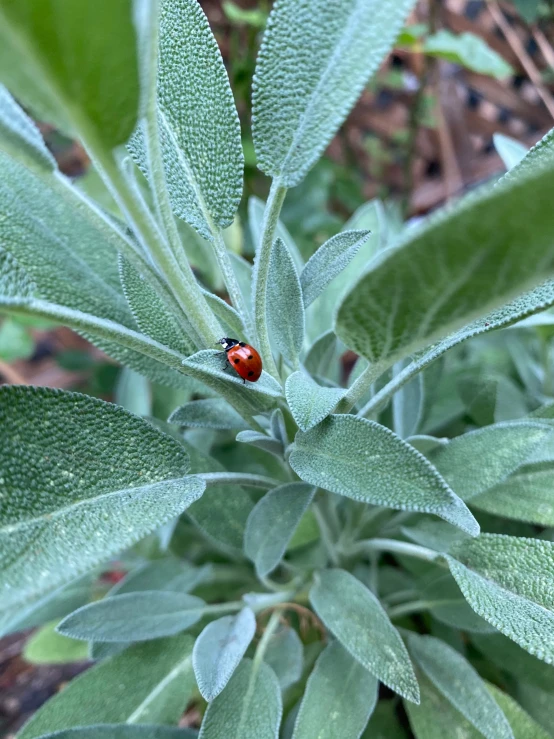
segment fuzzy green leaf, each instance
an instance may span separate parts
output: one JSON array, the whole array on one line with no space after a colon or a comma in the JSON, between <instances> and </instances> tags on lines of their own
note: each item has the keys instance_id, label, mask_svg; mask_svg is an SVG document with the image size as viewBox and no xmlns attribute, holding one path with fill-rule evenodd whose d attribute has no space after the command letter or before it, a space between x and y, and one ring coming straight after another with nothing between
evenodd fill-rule
<instances>
[{"instance_id":1,"label":"fuzzy green leaf","mask_svg":"<svg viewBox=\"0 0 554 739\"><path fill-rule=\"evenodd\" d=\"M262 234L263 220L266 207L266 203L254 195L248 199L248 211L249 225L252 241L256 250L260 242ZM304 260L300 252L296 243L282 221L278 220L275 233L276 237L280 238L286 246L298 273L302 271L304 264Z\"/></svg>"},{"instance_id":2,"label":"fuzzy green leaf","mask_svg":"<svg viewBox=\"0 0 554 739\"><path fill-rule=\"evenodd\" d=\"M481 494L472 498L471 505L481 510L503 517L531 523L542 526L554 526L554 468L551 464L543 468L543 465L530 465L515 473L512 476Z\"/></svg>"},{"instance_id":3,"label":"fuzzy green leaf","mask_svg":"<svg viewBox=\"0 0 554 739\"><path fill-rule=\"evenodd\" d=\"M130 263L120 256L119 261L119 270L122 287L130 309L142 333L186 356L194 352L194 346L188 342L184 333L180 330L176 319L171 315L161 299L153 289Z\"/></svg>"},{"instance_id":4,"label":"fuzzy green leaf","mask_svg":"<svg viewBox=\"0 0 554 739\"><path fill-rule=\"evenodd\" d=\"M471 607L483 618L530 653L549 664L554 663L554 644L551 637L554 626L554 543L532 539L489 534L483 534L475 539L469 539L451 548L449 555L445 555L451 572Z\"/></svg>"},{"instance_id":5,"label":"fuzzy green leaf","mask_svg":"<svg viewBox=\"0 0 554 739\"><path fill-rule=\"evenodd\" d=\"M196 739L198 733L192 730L156 725L99 724L93 726L70 729L58 732L41 735L40 739Z\"/></svg>"},{"instance_id":6,"label":"fuzzy green leaf","mask_svg":"<svg viewBox=\"0 0 554 739\"><path fill-rule=\"evenodd\" d=\"M196 680L201 694L208 703L215 699L222 691L228 683L254 636L256 628L256 621L253 611L249 608L245 608L235 616L226 616L216 620L207 625L197 639L193 651L193 664Z\"/></svg>"},{"instance_id":7,"label":"fuzzy green leaf","mask_svg":"<svg viewBox=\"0 0 554 739\"><path fill-rule=\"evenodd\" d=\"M525 422L492 425L457 437L445 445L437 448L431 453L430 458L445 480L460 497L467 501L504 480L530 457L533 452L551 432L551 428L545 424Z\"/></svg>"},{"instance_id":8,"label":"fuzzy green leaf","mask_svg":"<svg viewBox=\"0 0 554 739\"><path fill-rule=\"evenodd\" d=\"M0 149L7 152L16 159L24 160L25 164L31 168L35 167L41 171L50 172L58 168L55 159L47 148L41 135L34 123L17 104L6 88L0 85Z\"/></svg>"},{"instance_id":9,"label":"fuzzy green leaf","mask_svg":"<svg viewBox=\"0 0 554 739\"><path fill-rule=\"evenodd\" d=\"M190 636L185 635L138 645L134 645L121 654L92 668L70 682L66 688L51 699L31 718L18 735L18 739L34 739L44 734L74 727L91 726L100 723L177 723L194 689L194 677L192 667L192 654L193 641Z\"/></svg>"},{"instance_id":10,"label":"fuzzy green leaf","mask_svg":"<svg viewBox=\"0 0 554 739\"><path fill-rule=\"evenodd\" d=\"M99 141L109 150L127 141L135 125L139 99L139 84L132 0L122 0L115 5L109 0L77 5L70 0L50 0L38 4L30 0L1 0L0 5L0 77L18 98L34 109L38 117Z\"/></svg>"},{"instance_id":11,"label":"fuzzy green leaf","mask_svg":"<svg viewBox=\"0 0 554 739\"><path fill-rule=\"evenodd\" d=\"M269 334L275 346L289 364L295 368L298 366L298 359L304 342L304 308L300 283L293 261L283 241L278 237L272 245L267 290L267 315Z\"/></svg>"},{"instance_id":12,"label":"fuzzy green leaf","mask_svg":"<svg viewBox=\"0 0 554 739\"><path fill-rule=\"evenodd\" d=\"M141 591L118 595L92 603L79 609L65 618L58 626L58 632L72 638L102 642L129 642L144 641L177 634L191 626L202 617L206 605L204 601L194 596L178 592L164 591Z\"/></svg>"},{"instance_id":13,"label":"fuzzy green leaf","mask_svg":"<svg viewBox=\"0 0 554 739\"><path fill-rule=\"evenodd\" d=\"M351 574L343 570L335 569L318 573L315 584L310 591L310 600L315 611L326 626L357 661L372 674L393 690L411 701L419 702L419 693L417 681L406 649L398 632L390 621L379 601L372 592Z\"/></svg>"},{"instance_id":14,"label":"fuzzy green leaf","mask_svg":"<svg viewBox=\"0 0 554 739\"><path fill-rule=\"evenodd\" d=\"M293 739L334 739L339 736L343 739L358 739L365 727L377 703L378 680L347 652L336 640L330 644L320 656L308 680L306 688L295 723Z\"/></svg>"},{"instance_id":15,"label":"fuzzy green leaf","mask_svg":"<svg viewBox=\"0 0 554 739\"><path fill-rule=\"evenodd\" d=\"M109 591L108 596L120 595L133 592L162 590L183 593L188 593L201 583L210 578L210 566L194 567L188 563L171 556L165 558L152 561L137 568L128 573L126 577L118 583Z\"/></svg>"},{"instance_id":16,"label":"fuzzy green leaf","mask_svg":"<svg viewBox=\"0 0 554 739\"><path fill-rule=\"evenodd\" d=\"M271 668L277 676L282 692L301 679L303 668L303 645L296 631L292 628L284 626L273 635L264 654L264 660Z\"/></svg>"},{"instance_id":17,"label":"fuzzy green leaf","mask_svg":"<svg viewBox=\"0 0 554 739\"><path fill-rule=\"evenodd\" d=\"M248 426L240 415L224 400L219 398L206 399L191 401L177 409L169 417L168 422L183 427L191 427L221 429L239 429L246 430Z\"/></svg>"},{"instance_id":18,"label":"fuzzy green leaf","mask_svg":"<svg viewBox=\"0 0 554 739\"><path fill-rule=\"evenodd\" d=\"M554 271L554 258L552 254L551 206L548 196L554 181L554 135L548 135L535 157L533 151L496 186L488 185L462 199L459 203L429 218L420 226L408 230L395 248L384 253L360 279L338 309L335 331L345 344L372 362L385 367L433 343L475 319L486 314L548 278ZM527 166L526 158L537 160L535 166Z\"/></svg>"},{"instance_id":19,"label":"fuzzy green leaf","mask_svg":"<svg viewBox=\"0 0 554 739\"><path fill-rule=\"evenodd\" d=\"M249 660L243 660L224 690L208 707L202 723L199 739L277 739L282 712L281 695L278 682L272 670L263 662L257 664Z\"/></svg>"},{"instance_id":20,"label":"fuzzy green leaf","mask_svg":"<svg viewBox=\"0 0 554 739\"><path fill-rule=\"evenodd\" d=\"M244 550L247 556L254 562L258 575L264 576L270 573L280 562L299 522L310 504L316 489L304 483L289 483L276 488L267 493L254 507L248 519L245 534Z\"/></svg>"},{"instance_id":21,"label":"fuzzy green leaf","mask_svg":"<svg viewBox=\"0 0 554 739\"><path fill-rule=\"evenodd\" d=\"M522 161L528 151L527 147L516 140L510 137L500 133L495 133L493 136L494 145L498 154L501 158L507 170L511 169Z\"/></svg>"},{"instance_id":22,"label":"fuzzy green leaf","mask_svg":"<svg viewBox=\"0 0 554 739\"><path fill-rule=\"evenodd\" d=\"M393 426L394 431L400 438L405 439L417 433L418 427L421 421L424 410L425 391L425 387L422 374L420 374L394 394L392 402ZM393 376L399 374L405 367L407 363L406 361L394 364L393 371Z\"/></svg>"},{"instance_id":23,"label":"fuzzy green leaf","mask_svg":"<svg viewBox=\"0 0 554 739\"><path fill-rule=\"evenodd\" d=\"M472 724L464 718L448 700L444 697L427 677L418 673L421 696L420 706L406 701L404 706L408 715L412 731L417 739L443 739L447 737L457 737L465 739L482 739L482 734L473 728Z\"/></svg>"},{"instance_id":24,"label":"fuzzy green leaf","mask_svg":"<svg viewBox=\"0 0 554 739\"><path fill-rule=\"evenodd\" d=\"M367 239L370 233L369 231L343 231L322 244L308 261L300 275L300 280L305 308L309 306L335 277L341 273L356 255L362 245Z\"/></svg>"},{"instance_id":25,"label":"fuzzy green leaf","mask_svg":"<svg viewBox=\"0 0 554 739\"><path fill-rule=\"evenodd\" d=\"M533 656L502 634L496 632L488 635L471 633L471 642L489 662L523 682L550 692L554 692L554 667L545 663Z\"/></svg>"},{"instance_id":26,"label":"fuzzy green leaf","mask_svg":"<svg viewBox=\"0 0 554 739\"><path fill-rule=\"evenodd\" d=\"M442 641L433 637L411 634L408 640L408 646L414 659L434 685L477 730L488 739L514 739L509 725L504 715L488 691L485 684L477 672L462 655Z\"/></svg>"},{"instance_id":27,"label":"fuzzy green leaf","mask_svg":"<svg viewBox=\"0 0 554 739\"><path fill-rule=\"evenodd\" d=\"M298 184L319 157L346 117L369 78L378 68L393 44L407 16L414 4L414 0L385 0L377 4L369 0L344 0L339 4L331 4L324 0L281 0L271 12L258 58L253 87L253 136L259 167L264 173L281 179L284 186L290 187Z\"/></svg>"},{"instance_id":28,"label":"fuzzy green leaf","mask_svg":"<svg viewBox=\"0 0 554 739\"><path fill-rule=\"evenodd\" d=\"M0 445L2 504L0 508L0 581L3 608L24 602L126 548L166 521L177 516L202 495L204 482L186 475L189 468L188 457L180 445L142 420L113 405L82 395L54 390L4 386L0 390Z\"/></svg>"},{"instance_id":29,"label":"fuzzy green leaf","mask_svg":"<svg viewBox=\"0 0 554 739\"><path fill-rule=\"evenodd\" d=\"M282 443L277 439L264 433L260 433L255 431L246 430L238 433L236 438L237 442L250 444L270 453L280 459L282 459L284 451Z\"/></svg>"},{"instance_id":30,"label":"fuzzy green leaf","mask_svg":"<svg viewBox=\"0 0 554 739\"><path fill-rule=\"evenodd\" d=\"M318 386L305 372L297 371L290 375L287 379L285 387L285 393L290 410L301 431L308 431L319 423L330 414L347 391L341 388L329 388Z\"/></svg>"},{"instance_id":31,"label":"fuzzy green leaf","mask_svg":"<svg viewBox=\"0 0 554 739\"><path fill-rule=\"evenodd\" d=\"M200 530L213 542L225 548L229 548L237 554L242 552L245 528L248 517L253 507L252 500L246 491L237 485L225 484L209 487L203 496L187 510L187 515ZM225 468L214 458L204 454L189 445L188 449L191 460L192 472L197 473L224 472Z\"/></svg>"},{"instance_id":32,"label":"fuzzy green leaf","mask_svg":"<svg viewBox=\"0 0 554 739\"><path fill-rule=\"evenodd\" d=\"M473 33L467 32L456 35L445 29L442 29L427 37L422 48L427 55L444 59L464 67L480 74L484 74L499 79L504 79L512 75L514 71L510 64L504 60L502 56L489 46L483 38Z\"/></svg>"},{"instance_id":33,"label":"fuzzy green leaf","mask_svg":"<svg viewBox=\"0 0 554 739\"><path fill-rule=\"evenodd\" d=\"M205 238L211 239L218 228L229 226L233 221L242 194L243 160L239 121L223 60L205 14L196 0L162 0L159 30L159 64L157 86L158 120L164 169L172 208L175 214L187 222ZM130 143L131 154L148 177L148 164L140 128Z\"/></svg>"},{"instance_id":34,"label":"fuzzy green leaf","mask_svg":"<svg viewBox=\"0 0 554 739\"><path fill-rule=\"evenodd\" d=\"M40 628L26 643L23 652L23 658L32 664L64 664L88 659L88 646L82 642L64 636L56 632L57 620Z\"/></svg>"},{"instance_id":35,"label":"fuzzy green leaf","mask_svg":"<svg viewBox=\"0 0 554 739\"><path fill-rule=\"evenodd\" d=\"M435 514L472 535L477 535L480 530L477 523L461 499L455 495L433 466L417 451L386 428L374 422L348 415L336 415L328 418L306 433L298 432L289 460L292 467L304 481L358 501L405 510L412 510Z\"/></svg>"},{"instance_id":36,"label":"fuzzy green leaf","mask_svg":"<svg viewBox=\"0 0 554 739\"><path fill-rule=\"evenodd\" d=\"M515 739L548 739L552 737L533 720L514 699L492 684L486 684L489 692L501 709L508 721L512 730Z\"/></svg>"}]
</instances>

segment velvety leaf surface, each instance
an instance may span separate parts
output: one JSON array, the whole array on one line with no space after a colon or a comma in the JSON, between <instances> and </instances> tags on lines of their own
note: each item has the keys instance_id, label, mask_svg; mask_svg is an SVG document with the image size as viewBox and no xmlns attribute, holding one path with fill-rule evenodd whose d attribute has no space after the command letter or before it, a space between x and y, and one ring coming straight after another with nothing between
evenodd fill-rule
<instances>
[{"instance_id":1,"label":"velvety leaf surface","mask_svg":"<svg viewBox=\"0 0 554 739\"><path fill-rule=\"evenodd\" d=\"M554 136L541 147L543 166L526 168L525 160L496 186L486 186L412 229L363 276L342 303L337 314L336 331L345 344L372 362L386 366L427 346L512 299L550 276L554 268L551 246L550 203L547 195L554 181L552 154ZM521 250L521 244L530 246Z\"/></svg>"},{"instance_id":2,"label":"velvety leaf surface","mask_svg":"<svg viewBox=\"0 0 554 739\"><path fill-rule=\"evenodd\" d=\"M245 608L235 616L225 616L214 621L207 625L196 640L193 651L193 666L198 687L205 700L209 702L216 698L227 685L255 634L256 622L253 611L249 608Z\"/></svg>"},{"instance_id":3,"label":"velvety leaf surface","mask_svg":"<svg viewBox=\"0 0 554 739\"><path fill-rule=\"evenodd\" d=\"M421 701L419 705L405 701L404 706L407 713L412 731L417 739L443 739L447 737L458 737L462 739L482 739L482 734L474 728L440 692L426 676L418 673L418 677L421 694Z\"/></svg>"},{"instance_id":4,"label":"velvety leaf surface","mask_svg":"<svg viewBox=\"0 0 554 739\"><path fill-rule=\"evenodd\" d=\"M195 623L202 617L206 603L199 598L184 593L167 591L142 591L118 595L92 603L79 609L65 618L58 626L59 633L78 639L106 642L129 642L144 641L177 634Z\"/></svg>"},{"instance_id":5,"label":"velvety leaf surface","mask_svg":"<svg viewBox=\"0 0 554 739\"><path fill-rule=\"evenodd\" d=\"M307 262L300 275L304 306L308 307L334 278L340 274L357 254L360 248L369 236L370 231L343 231L322 244Z\"/></svg>"},{"instance_id":6,"label":"velvety leaf surface","mask_svg":"<svg viewBox=\"0 0 554 739\"><path fill-rule=\"evenodd\" d=\"M241 429L246 430L248 427L243 418L224 400L220 398L210 398L191 401L177 409L169 417L168 422L179 426L205 428L224 429Z\"/></svg>"},{"instance_id":7,"label":"velvety leaf surface","mask_svg":"<svg viewBox=\"0 0 554 739\"><path fill-rule=\"evenodd\" d=\"M40 739L194 739L198 736L196 731L157 725L98 724L94 726L71 729L42 735Z\"/></svg>"},{"instance_id":8,"label":"velvety leaf surface","mask_svg":"<svg viewBox=\"0 0 554 739\"><path fill-rule=\"evenodd\" d=\"M182 560L170 556L165 558L152 561L142 565L128 573L126 577L118 583L108 592L107 596L120 595L133 592L144 591L162 590L183 593L189 592L201 583L210 578L210 564L199 567L194 567Z\"/></svg>"},{"instance_id":9,"label":"velvety leaf surface","mask_svg":"<svg viewBox=\"0 0 554 739\"><path fill-rule=\"evenodd\" d=\"M24 659L33 664L62 664L88 660L88 646L82 642L63 636L55 631L57 621L53 621L35 632L26 643L23 652Z\"/></svg>"},{"instance_id":10,"label":"velvety leaf surface","mask_svg":"<svg viewBox=\"0 0 554 739\"><path fill-rule=\"evenodd\" d=\"M200 733L200 739L277 739L282 710L281 695L278 682L272 670L263 662L257 665L250 660L243 660L224 690L208 707L203 720Z\"/></svg>"},{"instance_id":11,"label":"velvety leaf surface","mask_svg":"<svg viewBox=\"0 0 554 739\"><path fill-rule=\"evenodd\" d=\"M285 484L268 492L254 507L248 518L245 534L244 549L246 554L254 563L258 574L264 576L273 570L280 562L299 522L309 505L315 492L315 488L302 482Z\"/></svg>"},{"instance_id":12,"label":"velvety leaf surface","mask_svg":"<svg viewBox=\"0 0 554 739\"><path fill-rule=\"evenodd\" d=\"M240 443L250 444L270 453L280 459L283 457L284 448L281 442L273 437L265 434L254 431L246 430L238 433L236 439Z\"/></svg>"},{"instance_id":13,"label":"velvety leaf surface","mask_svg":"<svg viewBox=\"0 0 554 739\"><path fill-rule=\"evenodd\" d=\"M317 614L326 626L357 661L372 674L393 690L411 701L419 702L419 693L417 681L406 649L398 632L390 621L379 601L370 590L352 575L344 570L336 569L319 572L315 583L310 592L310 600Z\"/></svg>"},{"instance_id":14,"label":"velvety leaf surface","mask_svg":"<svg viewBox=\"0 0 554 739\"><path fill-rule=\"evenodd\" d=\"M176 320L153 289L129 262L119 256L119 270L122 287L130 309L141 331L157 341L186 356L194 352L194 347L188 343Z\"/></svg>"},{"instance_id":15,"label":"velvety leaf surface","mask_svg":"<svg viewBox=\"0 0 554 739\"><path fill-rule=\"evenodd\" d=\"M505 79L514 73L513 69L500 54L490 47L484 39L473 33L467 32L455 34L445 29L441 29L427 38L424 43L424 52L431 56L441 58L462 66L478 73L501 79Z\"/></svg>"},{"instance_id":16,"label":"velvety leaf surface","mask_svg":"<svg viewBox=\"0 0 554 739\"><path fill-rule=\"evenodd\" d=\"M290 410L301 431L308 431L330 414L347 391L341 388L329 388L320 386L312 380L310 376L301 371L293 372L287 379L285 386L285 393Z\"/></svg>"},{"instance_id":17,"label":"velvety leaf surface","mask_svg":"<svg viewBox=\"0 0 554 739\"><path fill-rule=\"evenodd\" d=\"M419 636L413 633L408 640L409 649L416 662L439 691L481 734L489 739L513 739L513 734L504 715L488 691L484 682L469 662L458 652L441 640L430 636Z\"/></svg>"},{"instance_id":18,"label":"velvety leaf surface","mask_svg":"<svg viewBox=\"0 0 554 739\"><path fill-rule=\"evenodd\" d=\"M297 185L319 157L345 118L369 78L378 68L394 42L403 22L414 4L412 0L389 0L376 4L368 0L344 0L339 4L331 4L324 0L284 0L274 7L270 15L258 58L253 88L253 136L259 168L268 175L281 178L286 187Z\"/></svg>"},{"instance_id":19,"label":"velvety leaf surface","mask_svg":"<svg viewBox=\"0 0 554 739\"><path fill-rule=\"evenodd\" d=\"M3 608L21 603L95 565L134 543L158 526L181 513L203 493L204 483L196 478L186 477L189 467L188 456L179 444L144 421L111 404L75 393L4 385L0 390L0 457L2 461L0 511L0 581Z\"/></svg>"},{"instance_id":20,"label":"velvety leaf surface","mask_svg":"<svg viewBox=\"0 0 554 739\"><path fill-rule=\"evenodd\" d=\"M288 626L284 626L273 635L264 654L264 660L271 668L275 674L283 691L301 679L303 668L303 645L296 631Z\"/></svg>"},{"instance_id":21,"label":"velvety leaf surface","mask_svg":"<svg viewBox=\"0 0 554 739\"><path fill-rule=\"evenodd\" d=\"M242 193L243 158L238 117L224 64L218 46L202 9L196 0L162 0L159 33L159 65L157 91L158 117L164 168L173 212L195 228L205 238L212 238L214 230L232 223ZM147 174L147 164L141 134L136 134L130 146L131 153L143 171Z\"/></svg>"},{"instance_id":22,"label":"velvety leaf surface","mask_svg":"<svg viewBox=\"0 0 554 739\"><path fill-rule=\"evenodd\" d=\"M339 735L342 739L358 739L366 725L377 701L378 680L344 649L338 642L333 641L319 657L307 683L306 688L295 723L293 739L333 739Z\"/></svg>"},{"instance_id":23,"label":"velvety leaf surface","mask_svg":"<svg viewBox=\"0 0 554 739\"><path fill-rule=\"evenodd\" d=\"M487 688L490 693L503 712L509 723L513 733L514 739L549 739L550 735L536 723L513 698L505 693L496 686L492 684L488 683Z\"/></svg>"},{"instance_id":24,"label":"velvety leaf surface","mask_svg":"<svg viewBox=\"0 0 554 739\"><path fill-rule=\"evenodd\" d=\"M554 647L551 636L554 625L554 543L541 540L490 534L483 534L475 539L469 539L454 546L446 556L451 572L471 607L483 618L530 653L550 664L554 663Z\"/></svg>"},{"instance_id":25,"label":"velvety leaf surface","mask_svg":"<svg viewBox=\"0 0 554 739\"><path fill-rule=\"evenodd\" d=\"M256 249L260 241L262 233L263 219L266 206L266 202L255 196L251 196L248 201L248 211L249 225L252 241ZM278 220L275 235L283 241L299 274L302 270L304 265L304 260L294 240L282 221ZM250 297L251 289L248 293Z\"/></svg>"},{"instance_id":26,"label":"velvety leaf surface","mask_svg":"<svg viewBox=\"0 0 554 739\"><path fill-rule=\"evenodd\" d=\"M511 169L522 161L528 151L527 147L515 139L500 133L493 134L493 140L495 148L502 160L507 170Z\"/></svg>"},{"instance_id":27,"label":"velvety leaf surface","mask_svg":"<svg viewBox=\"0 0 554 739\"><path fill-rule=\"evenodd\" d=\"M336 415L326 419L316 427L305 433L298 432L290 459L291 466L304 481L358 501L405 510L416 510L437 515L474 536L480 531L477 523L463 502L451 490L432 465L419 453L389 430L374 422L348 415Z\"/></svg>"},{"instance_id":28,"label":"velvety leaf surface","mask_svg":"<svg viewBox=\"0 0 554 739\"><path fill-rule=\"evenodd\" d=\"M17 104L6 88L0 85L0 148L16 159L24 160L27 166L36 168L42 171L49 172L57 169L57 163L53 156L46 146L38 129L34 123Z\"/></svg>"},{"instance_id":29,"label":"velvety leaf surface","mask_svg":"<svg viewBox=\"0 0 554 739\"><path fill-rule=\"evenodd\" d=\"M467 501L504 480L530 457L533 452L552 431L547 425L525 422L492 425L458 436L447 444L436 448L430 455L430 459L446 481L459 496Z\"/></svg>"},{"instance_id":30,"label":"velvety leaf surface","mask_svg":"<svg viewBox=\"0 0 554 739\"><path fill-rule=\"evenodd\" d=\"M272 245L267 288L267 317L269 334L274 345L290 365L296 368L298 364L298 358L303 346L304 334L304 308L300 283L293 261L283 241L278 237Z\"/></svg>"},{"instance_id":31,"label":"velvety leaf surface","mask_svg":"<svg viewBox=\"0 0 554 739\"><path fill-rule=\"evenodd\" d=\"M18 735L18 739L33 739L47 733L79 726L116 723L177 723L194 689L194 677L192 667L192 637L185 635L171 638L133 646L121 654L92 668L70 682L63 691L54 696L33 716Z\"/></svg>"},{"instance_id":32,"label":"velvety leaf surface","mask_svg":"<svg viewBox=\"0 0 554 739\"><path fill-rule=\"evenodd\" d=\"M116 4L108 0L99 0L93 4L77 5L70 0L50 0L38 4L29 0L3 0L0 4L0 77L18 98L34 109L39 118L96 137L108 150L126 142L134 127L138 110L139 87L135 32L132 0L122 0Z\"/></svg>"},{"instance_id":33,"label":"velvety leaf surface","mask_svg":"<svg viewBox=\"0 0 554 739\"><path fill-rule=\"evenodd\" d=\"M515 472L512 476L472 499L471 504L477 508L502 517L523 521L543 526L554 526L554 468L549 465L545 468L541 465L531 465Z\"/></svg>"}]
</instances>

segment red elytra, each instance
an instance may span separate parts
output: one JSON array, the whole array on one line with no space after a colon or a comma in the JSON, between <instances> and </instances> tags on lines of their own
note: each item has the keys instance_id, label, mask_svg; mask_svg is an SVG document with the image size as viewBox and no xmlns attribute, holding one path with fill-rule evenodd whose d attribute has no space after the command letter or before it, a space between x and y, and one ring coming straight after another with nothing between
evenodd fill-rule
<instances>
[{"instance_id":1,"label":"red elytra","mask_svg":"<svg viewBox=\"0 0 554 739\"><path fill-rule=\"evenodd\" d=\"M225 337L216 342L222 345L226 353L228 362L232 367L244 381L256 382L260 377L262 373L262 361L258 352L251 346L245 343L231 338Z\"/></svg>"}]
</instances>

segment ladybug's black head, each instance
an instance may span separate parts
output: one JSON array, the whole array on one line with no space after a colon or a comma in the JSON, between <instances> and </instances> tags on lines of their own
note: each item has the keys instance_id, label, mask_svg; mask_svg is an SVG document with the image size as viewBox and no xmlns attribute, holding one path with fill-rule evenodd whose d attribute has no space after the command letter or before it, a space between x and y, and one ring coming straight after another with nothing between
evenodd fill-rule
<instances>
[{"instance_id":1,"label":"ladybug's black head","mask_svg":"<svg viewBox=\"0 0 554 739\"><path fill-rule=\"evenodd\" d=\"M222 345L225 351L227 351L238 344L238 340L231 338L225 337L220 339L217 343Z\"/></svg>"}]
</instances>

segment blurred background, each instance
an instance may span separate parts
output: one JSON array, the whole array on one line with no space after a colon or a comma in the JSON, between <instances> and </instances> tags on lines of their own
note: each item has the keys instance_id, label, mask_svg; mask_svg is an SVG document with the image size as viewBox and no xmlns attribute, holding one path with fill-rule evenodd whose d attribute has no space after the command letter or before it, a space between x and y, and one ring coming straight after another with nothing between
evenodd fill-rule
<instances>
[{"instance_id":1,"label":"blurred background","mask_svg":"<svg viewBox=\"0 0 554 739\"><path fill-rule=\"evenodd\" d=\"M301 185L289 193L281 218L305 258L342 227L361 205L371 200L390 234L401 230L403 223L417 219L481 183L502 175L505 161L515 162L554 125L554 0L515 0L508 2L473 0L421 0L385 64L368 86L324 156ZM165 419L171 410L188 399L185 392L155 386L130 371L123 370L74 332L48 323L0 316L0 383L27 384L73 389L117 402L136 413ZM250 133L251 85L257 52L271 5L270 0L200 0L223 53L241 119L246 163L244 195L239 217L226 234L228 248L250 261L254 252L247 219L259 213L270 183L255 169L255 155ZM82 660L69 664L34 664L30 654L23 653L28 633L0 638L0 736L10 737L32 712L89 663ZM45 123L37 122L62 171L109 210L115 209L78 142L67 140ZM183 225L183 237L190 259L200 280L223 297L221 281L207 244ZM459 416L467 403L462 394L456 407ZM354 357L343 356L345 374Z\"/></svg>"}]
</instances>

